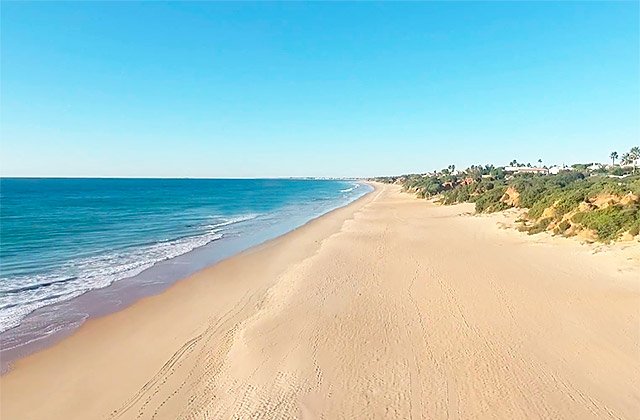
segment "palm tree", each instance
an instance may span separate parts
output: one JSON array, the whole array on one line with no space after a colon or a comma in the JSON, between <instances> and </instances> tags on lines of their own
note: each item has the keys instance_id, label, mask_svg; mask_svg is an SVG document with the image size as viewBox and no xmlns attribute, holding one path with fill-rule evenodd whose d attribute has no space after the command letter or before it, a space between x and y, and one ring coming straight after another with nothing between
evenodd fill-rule
<instances>
[{"instance_id":1,"label":"palm tree","mask_svg":"<svg viewBox=\"0 0 640 420\"><path fill-rule=\"evenodd\" d=\"M615 160L619 157L617 152L616 151L612 151L614 152L611 152L610 157L612 160L612 166L615 166Z\"/></svg>"},{"instance_id":2,"label":"palm tree","mask_svg":"<svg viewBox=\"0 0 640 420\"><path fill-rule=\"evenodd\" d=\"M538 166L541 167L542 167L542 159L538 159L537 163L538 161Z\"/></svg>"},{"instance_id":3,"label":"palm tree","mask_svg":"<svg viewBox=\"0 0 640 420\"><path fill-rule=\"evenodd\" d=\"M510 166L516 166L517 164L517 160L513 159L515 160L513 160L510 162Z\"/></svg>"},{"instance_id":4,"label":"palm tree","mask_svg":"<svg viewBox=\"0 0 640 420\"><path fill-rule=\"evenodd\" d=\"M621 164L624 165L629 165L632 161L630 153L626 152L628 153L624 153L621 158Z\"/></svg>"}]
</instances>

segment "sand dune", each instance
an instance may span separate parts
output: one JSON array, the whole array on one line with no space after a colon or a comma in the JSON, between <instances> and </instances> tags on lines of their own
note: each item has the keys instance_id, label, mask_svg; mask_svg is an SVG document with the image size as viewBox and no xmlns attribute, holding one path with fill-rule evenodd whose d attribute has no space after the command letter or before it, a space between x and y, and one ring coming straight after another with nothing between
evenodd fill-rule
<instances>
[{"instance_id":1,"label":"sand dune","mask_svg":"<svg viewBox=\"0 0 640 420\"><path fill-rule=\"evenodd\" d=\"M20 361L12 372L2 378L2 419L109 418L113 419L316 418L505 418L640 418L640 267L621 263L615 255L592 255L579 245L536 244L519 233L499 230L491 219L462 216L469 206L438 207L399 192L398 187L385 185L353 204L321 218L285 236L197 274L160 295L146 299L121 312L92 321L58 345Z\"/></svg>"}]
</instances>

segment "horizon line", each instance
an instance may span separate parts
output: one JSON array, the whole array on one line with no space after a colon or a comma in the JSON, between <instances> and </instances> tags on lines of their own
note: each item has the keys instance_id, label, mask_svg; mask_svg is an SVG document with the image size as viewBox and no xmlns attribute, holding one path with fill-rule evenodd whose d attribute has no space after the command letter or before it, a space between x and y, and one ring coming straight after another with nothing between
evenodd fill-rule
<instances>
[{"instance_id":1,"label":"horizon line","mask_svg":"<svg viewBox=\"0 0 640 420\"><path fill-rule=\"evenodd\" d=\"M170 176L166 177L148 176L8 176L0 175L0 179L163 179L174 180L191 179L214 180L262 180L285 179L290 179L309 180L313 179L318 180L330 180L349 179L353 180L366 179L371 177L336 176L278 176L272 177L268 176L262 177L191 177L187 176L183 177L176 177Z\"/></svg>"}]
</instances>

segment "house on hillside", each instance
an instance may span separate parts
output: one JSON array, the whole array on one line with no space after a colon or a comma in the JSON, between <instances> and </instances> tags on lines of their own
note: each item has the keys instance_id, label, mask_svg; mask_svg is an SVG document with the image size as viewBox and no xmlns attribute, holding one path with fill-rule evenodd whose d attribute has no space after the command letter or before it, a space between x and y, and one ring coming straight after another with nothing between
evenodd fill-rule
<instances>
[{"instance_id":1,"label":"house on hillside","mask_svg":"<svg viewBox=\"0 0 640 420\"><path fill-rule=\"evenodd\" d=\"M559 173L565 171L571 171L574 169L572 168L564 165L562 166L554 166L548 169L550 175L551 174L556 175Z\"/></svg>"},{"instance_id":2,"label":"house on hillside","mask_svg":"<svg viewBox=\"0 0 640 420\"><path fill-rule=\"evenodd\" d=\"M504 169L505 172L511 174L540 174L545 175L549 173L549 170L546 168L535 167L519 166L506 166Z\"/></svg>"},{"instance_id":3,"label":"house on hillside","mask_svg":"<svg viewBox=\"0 0 640 420\"><path fill-rule=\"evenodd\" d=\"M594 163L586 168L587 170L592 171L596 171L600 170L604 168L604 165L603 165L599 163Z\"/></svg>"}]
</instances>

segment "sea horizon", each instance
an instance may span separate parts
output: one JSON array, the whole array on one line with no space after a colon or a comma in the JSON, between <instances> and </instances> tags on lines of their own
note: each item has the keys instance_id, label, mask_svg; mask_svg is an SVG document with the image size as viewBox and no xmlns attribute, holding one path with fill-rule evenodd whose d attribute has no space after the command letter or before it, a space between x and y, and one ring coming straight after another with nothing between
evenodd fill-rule
<instances>
[{"instance_id":1,"label":"sea horizon","mask_svg":"<svg viewBox=\"0 0 640 420\"><path fill-rule=\"evenodd\" d=\"M160 180L187 180L191 179L196 180L278 180L359 180L365 180L372 177L349 177L297 176L280 176L242 177L238 176L228 177L189 177L191 176L180 177L142 176L138 177L134 176L6 176L0 175L0 179L128 179L151 180L159 179Z\"/></svg>"}]
</instances>

